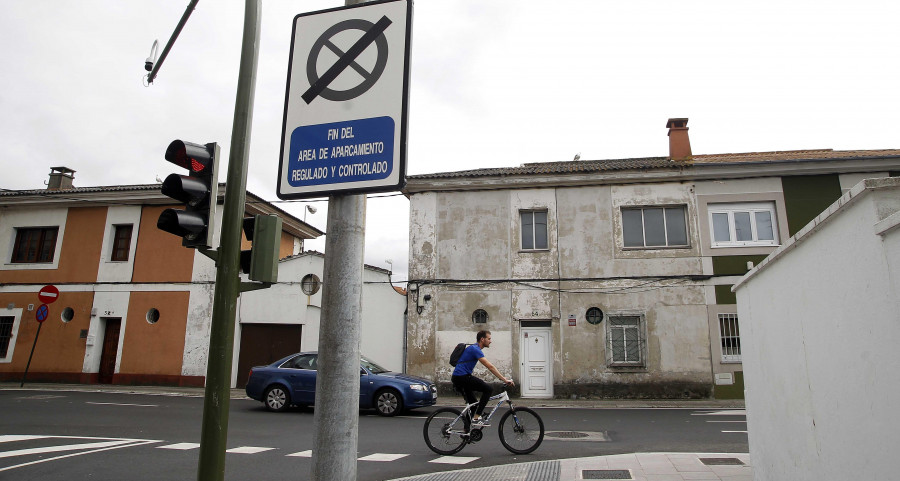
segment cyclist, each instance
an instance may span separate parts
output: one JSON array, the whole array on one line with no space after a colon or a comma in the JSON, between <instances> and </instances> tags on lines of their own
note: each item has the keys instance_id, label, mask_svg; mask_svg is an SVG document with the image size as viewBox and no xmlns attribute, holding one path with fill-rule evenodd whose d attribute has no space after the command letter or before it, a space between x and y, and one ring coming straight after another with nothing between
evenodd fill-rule
<instances>
[{"instance_id":1,"label":"cyclist","mask_svg":"<svg viewBox=\"0 0 900 481\"><path fill-rule=\"evenodd\" d=\"M481 392L481 398L473 416L473 424L477 426L484 426L481 416L493 392L493 388L484 381L473 375L474 368L479 362L506 385L514 386L513 381L504 377L494 365L484 356L483 349L490 348L491 340L491 331L483 330L476 333L476 344L468 345L459 359L451 377L451 381L455 389L462 392L467 404L476 402L473 391Z\"/></svg>"}]
</instances>

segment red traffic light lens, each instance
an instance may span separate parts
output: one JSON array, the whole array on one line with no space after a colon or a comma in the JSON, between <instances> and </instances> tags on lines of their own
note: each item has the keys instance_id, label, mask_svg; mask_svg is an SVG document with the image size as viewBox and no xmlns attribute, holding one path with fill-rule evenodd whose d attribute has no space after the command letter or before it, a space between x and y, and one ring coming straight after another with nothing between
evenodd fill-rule
<instances>
[{"instance_id":1,"label":"red traffic light lens","mask_svg":"<svg viewBox=\"0 0 900 481\"><path fill-rule=\"evenodd\" d=\"M165 159L181 167L196 173L204 171L208 165L212 163L213 159L213 154L206 146L178 140L174 140L168 147L165 154Z\"/></svg>"}]
</instances>

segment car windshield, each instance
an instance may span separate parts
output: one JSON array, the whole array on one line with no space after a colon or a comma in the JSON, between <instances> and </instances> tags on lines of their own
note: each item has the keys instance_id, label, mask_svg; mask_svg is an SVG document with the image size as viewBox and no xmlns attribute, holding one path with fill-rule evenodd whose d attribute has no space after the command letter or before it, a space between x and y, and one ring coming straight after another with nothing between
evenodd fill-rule
<instances>
[{"instance_id":1,"label":"car windshield","mask_svg":"<svg viewBox=\"0 0 900 481\"><path fill-rule=\"evenodd\" d=\"M386 372L390 372L388 370L365 358L361 358L361 365L373 374L377 374Z\"/></svg>"}]
</instances>

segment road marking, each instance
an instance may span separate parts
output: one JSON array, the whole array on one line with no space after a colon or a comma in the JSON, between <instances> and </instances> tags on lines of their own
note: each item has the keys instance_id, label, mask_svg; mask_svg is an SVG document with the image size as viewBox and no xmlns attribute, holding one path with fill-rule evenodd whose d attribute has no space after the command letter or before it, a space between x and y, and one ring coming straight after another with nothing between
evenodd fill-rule
<instances>
[{"instance_id":1,"label":"road marking","mask_svg":"<svg viewBox=\"0 0 900 481\"><path fill-rule=\"evenodd\" d=\"M375 453L364 457L358 458L359 461L368 461L387 462L394 461L398 459L408 456L408 454L393 454L379 453Z\"/></svg>"},{"instance_id":2,"label":"road marking","mask_svg":"<svg viewBox=\"0 0 900 481\"><path fill-rule=\"evenodd\" d=\"M163 449L182 450L186 450L195 449L200 447L200 443L178 443L164 446L159 446L156 448Z\"/></svg>"},{"instance_id":3,"label":"road marking","mask_svg":"<svg viewBox=\"0 0 900 481\"><path fill-rule=\"evenodd\" d=\"M85 443L34 448L24 449L2 452L0 452L0 458L30 455L35 454L40 454L65 451L71 451L85 449L92 449L119 446L125 444L130 444L128 439L123 441L112 441L93 443Z\"/></svg>"},{"instance_id":4,"label":"road marking","mask_svg":"<svg viewBox=\"0 0 900 481\"><path fill-rule=\"evenodd\" d=\"M111 450L144 445L161 442L157 440L126 439L118 438L79 437L73 436L36 436L29 439L85 439L106 440L108 441L93 443L81 443L72 445L54 446L43 448L37 448L17 450L5 452L0 452L0 458L36 454L73 450L86 449L85 451L58 456L0 468L0 472L56 460L77 456ZM19 436L20 440L26 440L30 438L24 436Z\"/></svg>"},{"instance_id":5,"label":"road marking","mask_svg":"<svg viewBox=\"0 0 900 481\"><path fill-rule=\"evenodd\" d=\"M99 402L86 402L86 404L99 405L103 405L124 406L147 407L158 407L158 405L141 404L121 403Z\"/></svg>"},{"instance_id":6,"label":"road marking","mask_svg":"<svg viewBox=\"0 0 900 481\"><path fill-rule=\"evenodd\" d=\"M721 431L724 433L742 433L746 434L749 432L745 431Z\"/></svg>"},{"instance_id":7,"label":"road marking","mask_svg":"<svg viewBox=\"0 0 900 481\"><path fill-rule=\"evenodd\" d=\"M0 443L7 442L13 442L18 441L40 439L48 436L32 435L0 435Z\"/></svg>"},{"instance_id":8,"label":"road marking","mask_svg":"<svg viewBox=\"0 0 900 481\"><path fill-rule=\"evenodd\" d=\"M708 420L707 423L747 423L747 421L745 420Z\"/></svg>"},{"instance_id":9,"label":"road marking","mask_svg":"<svg viewBox=\"0 0 900 481\"><path fill-rule=\"evenodd\" d=\"M442 456L442 457L429 461L430 463L451 464L456 464L458 465L465 464L481 458L478 457L450 456Z\"/></svg>"},{"instance_id":10,"label":"road marking","mask_svg":"<svg viewBox=\"0 0 900 481\"><path fill-rule=\"evenodd\" d=\"M227 453L250 454L254 454L271 450L276 448L264 447L243 446L241 447L233 448L225 451Z\"/></svg>"},{"instance_id":11,"label":"road marking","mask_svg":"<svg viewBox=\"0 0 900 481\"><path fill-rule=\"evenodd\" d=\"M312 450L308 450L299 452L295 453L289 454L286 456L295 457L307 457L311 458L312 454Z\"/></svg>"}]
</instances>

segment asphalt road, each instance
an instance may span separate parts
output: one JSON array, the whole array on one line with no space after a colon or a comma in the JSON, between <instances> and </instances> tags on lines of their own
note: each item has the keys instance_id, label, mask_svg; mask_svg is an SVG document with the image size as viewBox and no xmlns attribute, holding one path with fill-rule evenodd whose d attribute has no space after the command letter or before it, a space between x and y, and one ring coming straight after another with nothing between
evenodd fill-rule
<instances>
[{"instance_id":1,"label":"asphalt road","mask_svg":"<svg viewBox=\"0 0 900 481\"><path fill-rule=\"evenodd\" d=\"M118 480L196 480L203 398L192 397L90 392L0 390L0 479L70 480L75 479ZM395 418L384 418L367 411L360 412L358 480L365 481L389 479L434 472L511 463L637 452L748 452L745 416L743 410L687 409L617 409L537 408L548 434L540 448L530 455L513 455L501 446L495 427L486 429L484 439L463 449L458 455L445 458L432 453L423 443L422 426L431 409L416 410ZM256 401L236 399L232 400L228 442L226 473L227 480L270 479L308 479L311 461L314 411L297 409L286 413L269 413Z\"/></svg>"}]
</instances>

